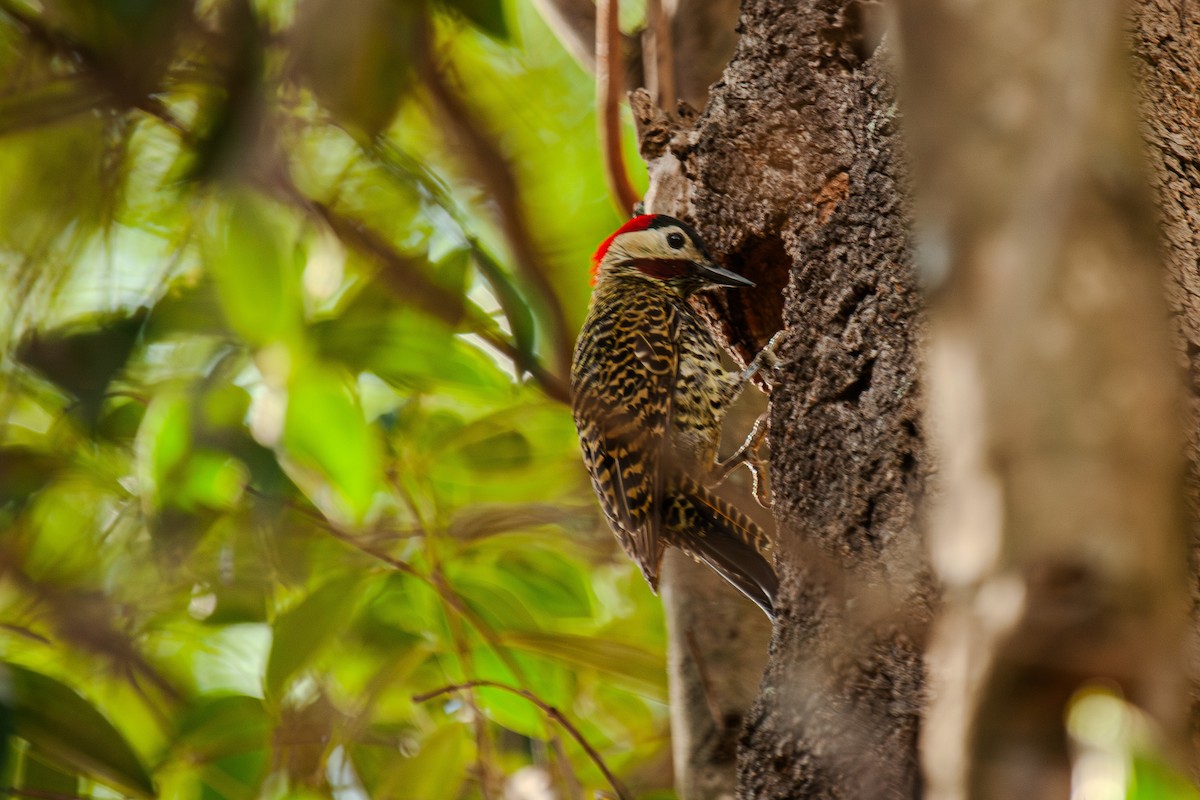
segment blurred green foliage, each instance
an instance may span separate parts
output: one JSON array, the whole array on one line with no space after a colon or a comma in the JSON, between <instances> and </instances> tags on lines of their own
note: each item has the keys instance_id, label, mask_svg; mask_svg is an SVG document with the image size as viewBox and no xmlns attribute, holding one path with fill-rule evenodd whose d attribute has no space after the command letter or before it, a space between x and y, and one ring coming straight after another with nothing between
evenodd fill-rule
<instances>
[{"instance_id":1,"label":"blurred green foliage","mask_svg":"<svg viewBox=\"0 0 1200 800\"><path fill-rule=\"evenodd\" d=\"M572 734L519 694L480 687L416 702L413 697L481 679L527 691L561 712L637 795L668 797L663 626L657 605L603 528L579 463L563 389L564 362L586 303L589 250L618 220L605 193L595 141L591 81L566 55L525 0L0 0L0 578L0 783L37 796L216 798L499 798L506 783L535 776L569 798L612 789Z\"/></svg>"}]
</instances>

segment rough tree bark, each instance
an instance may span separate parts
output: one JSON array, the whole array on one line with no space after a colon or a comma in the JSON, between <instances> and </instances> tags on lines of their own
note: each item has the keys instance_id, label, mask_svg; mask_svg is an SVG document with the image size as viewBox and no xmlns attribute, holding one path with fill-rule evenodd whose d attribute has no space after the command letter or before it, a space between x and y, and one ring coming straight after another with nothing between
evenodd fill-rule
<instances>
[{"instance_id":1,"label":"rough tree bark","mask_svg":"<svg viewBox=\"0 0 1200 800\"><path fill-rule=\"evenodd\" d=\"M929 658L933 699L924 733L930 798L1065 798L1071 794L1072 762L1064 715L1074 694L1100 680L1154 715L1168 743L1181 755L1186 559L1180 486L1182 459L1178 380L1171 360L1151 198L1144 181L1125 37L1124 0L979 0L968 7L935 0L900 2L905 119L917 179L921 272L931 290L930 383L932 428L938 432L941 489L930 518L931 554L947 595Z\"/></svg>"},{"instance_id":2,"label":"rough tree bark","mask_svg":"<svg viewBox=\"0 0 1200 800\"><path fill-rule=\"evenodd\" d=\"M793 332L784 353L787 364L772 401L773 480L784 584L780 618L760 695L743 732L739 796L750 798L853 797L913 797L919 790L916 744L923 680L921 660L931 594L916 524L916 505L924 486L917 351L920 301L912 276L907 218L901 196L902 166L896 155L896 112L883 61L858 3L749 0L743 4L738 48L701 118L660 114L643 100L633 102L643 151L651 172L650 208L691 218L724 263L758 282L758 288L708 300L712 321L744 361L784 324Z\"/></svg>"}]
</instances>

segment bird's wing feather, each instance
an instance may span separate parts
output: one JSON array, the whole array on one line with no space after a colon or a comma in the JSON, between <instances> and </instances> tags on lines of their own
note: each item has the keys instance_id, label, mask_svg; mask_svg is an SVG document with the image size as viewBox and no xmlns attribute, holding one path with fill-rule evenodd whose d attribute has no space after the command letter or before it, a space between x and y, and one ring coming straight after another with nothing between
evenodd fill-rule
<instances>
[{"instance_id":1,"label":"bird's wing feather","mask_svg":"<svg viewBox=\"0 0 1200 800\"><path fill-rule=\"evenodd\" d=\"M677 343L678 311L670 306L658 306L634 315L612 315L581 332L579 363L586 363L586 370L575 375L574 412L587 466L605 514L624 545L654 587L657 582L658 569L665 545L660 539L664 468L670 437L671 407L679 361ZM589 356L600 349L599 358Z\"/></svg>"},{"instance_id":2,"label":"bird's wing feather","mask_svg":"<svg viewBox=\"0 0 1200 800\"><path fill-rule=\"evenodd\" d=\"M694 558L709 565L774 619L778 579L773 567L772 544L764 531L747 515L692 479L684 477L665 501L673 507L669 517L687 521L687 535L679 535L678 541L681 548Z\"/></svg>"}]
</instances>

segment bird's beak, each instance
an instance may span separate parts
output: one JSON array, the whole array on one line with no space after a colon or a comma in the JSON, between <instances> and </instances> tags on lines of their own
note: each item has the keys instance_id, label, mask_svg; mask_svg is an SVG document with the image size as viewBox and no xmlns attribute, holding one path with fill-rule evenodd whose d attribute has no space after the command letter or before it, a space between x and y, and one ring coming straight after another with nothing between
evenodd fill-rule
<instances>
[{"instance_id":1,"label":"bird's beak","mask_svg":"<svg viewBox=\"0 0 1200 800\"><path fill-rule=\"evenodd\" d=\"M723 268L711 262L694 262L698 273L710 283L720 286L735 288L754 287L754 282L738 274Z\"/></svg>"}]
</instances>

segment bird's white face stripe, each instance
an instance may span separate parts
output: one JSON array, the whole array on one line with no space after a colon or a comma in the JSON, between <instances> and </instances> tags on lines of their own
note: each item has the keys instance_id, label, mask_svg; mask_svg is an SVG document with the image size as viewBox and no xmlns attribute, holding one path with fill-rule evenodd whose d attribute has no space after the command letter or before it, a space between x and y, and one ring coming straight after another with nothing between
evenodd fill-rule
<instances>
[{"instance_id":1,"label":"bird's white face stripe","mask_svg":"<svg viewBox=\"0 0 1200 800\"><path fill-rule=\"evenodd\" d=\"M685 231L675 226L668 226L624 233L614 239L603 259L604 263L619 263L625 261L641 259L679 259L685 261L695 261L703 263L708 260ZM671 234L676 234L682 238L683 244L681 248L672 248L668 241Z\"/></svg>"}]
</instances>

